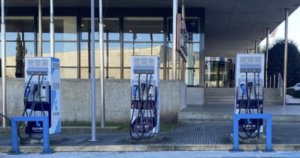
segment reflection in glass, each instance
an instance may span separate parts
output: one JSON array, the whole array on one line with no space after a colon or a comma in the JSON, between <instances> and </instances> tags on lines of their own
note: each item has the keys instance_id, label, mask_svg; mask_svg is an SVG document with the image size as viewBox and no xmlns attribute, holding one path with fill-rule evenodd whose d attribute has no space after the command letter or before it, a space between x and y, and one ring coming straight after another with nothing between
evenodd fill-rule
<instances>
[{"instance_id":1,"label":"reflection in glass","mask_svg":"<svg viewBox=\"0 0 300 158\"><path fill-rule=\"evenodd\" d=\"M198 43L194 43L190 42L186 45L188 46L187 51L188 56L187 57L187 61L186 65L187 71L186 81L187 85L194 85L195 83L194 84L195 77L199 79L199 73L197 77L195 73L195 72L198 73L200 72L196 72L195 69L199 69L199 57L200 53L199 52L199 48L200 44Z\"/></svg>"},{"instance_id":2,"label":"reflection in glass","mask_svg":"<svg viewBox=\"0 0 300 158\"><path fill-rule=\"evenodd\" d=\"M90 58L91 50L90 46L91 47L90 43L86 42L82 42L81 45L80 58L80 62L81 66L86 66L86 67L90 65L91 65ZM99 44L97 41L95 44L95 57L98 53L99 54ZM106 43L104 43L104 46L106 46ZM95 65L98 66L100 65ZM99 59L99 55L98 56ZM106 47L105 48L106 50Z\"/></svg>"},{"instance_id":3,"label":"reflection in glass","mask_svg":"<svg viewBox=\"0 0 300 158\"><path fill-rule=\"evenodd\" d=\"M11 78L15 78L16 76L15 77L16 68L14 67L6 67L6 77Z\"/></svg>"},{"instance_id":4,"label":"reflection in glass","mask_svg":"<svg viewBox=\"0 0 300 158\"><path fill-rule=\"evenodd\" d=\"M104 40L107 40L107 38L110 40L118 40L120 39L119 34L119 19L117 18L104 18L104 22L103 20L104 26ZM85 40L90 40L91 33L90 32L91 26L91 22L90 18L84 18L83 17L81 26L82 32L82 39ZM95 40L99 40L99 25L98 18L96 18L95 21Z\"/></svg>"},{"instance_id":5,"label":"reflection in glass","mask_svg":"<svg viewBox=\"0 0 300 158\"><path fill-rule=\"evenodd\" d=\"M124 72L123 70L124 74L124 79L131 79L131 69L129 68L124 68Z\"/></svg>"},{"instance_id":6,"label":"reflection in glass","mask_svg":"<svg viewBox=\"0 0 300 158\"><path fill-rule=\"evenodd\" d=\"M185 72L186 74L185 78L185 82L186 82L188 86L199 86L199 68L187 68Z\"/></svg>"},{"instance_id":7,"label":"reflection in glass","mask_svg":"<svg viewBox=\"0 0 300 158\"><path fill-rule=\"evenodd\" d=\"M70 41L76 41L77 39L77 19L74 15L74 17L70 16L55 16L54 19L55 29L54 27L55 33L55 40ZM43 17L42 29L43 31L43 40L50 40L50 24L49 26L50 17Z\"/></svg>"},{"instance_id":8,"label":"reflection in glass","mask_svg":"<svg viewBox=\"0 0 300 158\"><path fill-rule=\"evenodd\" d=\"M200 42L200 36L199 23L199 19L197 18L190 17L186 17L185 20L186 28L189 35L188 40L190 42ZM173 30L172 26L173 21L172 18L168 18L167 21L167 41L173 41L173 34L172 36Z\"/></svg>"},{"instance_id":9,"label":"reflection in glass","mask_svg":"<svg viewBox=\"0 0 300 158\"><path fill-rule=\"evenodd\" d=\"M16 40L19 33L20 39L21 40L34 40L34 29L35 31L34 22L34 17L13 17L7 16L5 17L6 29L6 40Z\"/></svg>"},{"instance_id":10,"label":"reflection in glass","mask_svg":"<svg viewBox=\"0 0 300 158\"><path fill-rule=\"evenodd\" d=\"M59 59L60 59L60 65L63 66L77 66L77 43L75 42L55 42L55 57Z\"/></svg>"},{"instance_id":11,"label":"reflection in glass","mask_svg":"<svg viewBox=\"0 0 300 158\"><path fill-rule=\"evenodd\" d=\"M104 52L104 66L107 67L120 67L121 63L121 57L120 43L114 43L110 42L109 45L109 49L107 53L107 44L105 41ZM98 57L96 54L96 65L99 65L100 67L100 53L98 53Z\"/></svg>"},{"instance_id":12,"label":"reflection in glass","mask_svg":"<svg viewBox=\"0 0 300 158\"><path fill-rule=\"evenodd\" d=\"M230 75L230 64L229 62L219 61L206 61L205 64L205 81L206 87L230 87Z\"/></svg>"},{"instance_id":13,"label":"reflection in glass","mask_svg":"<svg viewBox=\"0 0 300 158\"><path fill-rule=\"evenodd\" d=\"M25 56L30 56L30 54L34 54L34 46L33 42L28 42L25 40L29 40L33 41L34 39L34 17L13 17L7 16L5 20L6 24L6 40L10 42L6 42L6 65L9 66L14 66L6 69L8 70L7 75L9 77L24 77L24 65L25 59L24 61Z\"/></svg>"},{"instance_id":14,"label":"reflection in glass","mask_svg":"<svg viewBox=\"0 0 300 158\"><path fill-rule=\"evenodd\" d=\"M75 42L55 42L55 57L60 59L60 62L61 66L77 66L77 43ZM43 56L45 57L49 57L50 55L50 42L43 42Z\"/></svg>"},{"instance_id":15,"label":"reflection in glass","mask_svg":"<svg viewBox=\"0 0 300 158\"><path fill-rule=\"evenodd\" d=\"M103 78L108 79L120 79L120 68L107 68L109 69L105 68L104 75L105 77ZM107 72L108 70L108 74Z\"/></svg>"},{"instance_id":16,"label":"reflection in glass","mask_svg":"<svg viewBox=\"0 0 300 158\"><path fill-rule=\"evenodd\" d=\"M124 43L124 52L123 50L124 54L124 67L131 67L131 57L133 54L133 44L131 43ZM125 69L124 71L124 80L125 78Z\"/></svg>"},{"instance_id":17,"label":"reflection in glass","mask_svg":"<svg viewBox=\"0 0 300 158\"><path fill-rule=\"evenodd\" d=\"M157 42L155 41L162 42L163 40L163 18L161 17L125 17L124 20L124 41L132 41L136 42L140 41L147 42Z\"/></svg>"},{"instance_id":18,"label":"reflection in glass","mask_svg":"<svg viewBox=\"0 0 300 158\"><path fill-rule=\"evenodd\" d=\"M62 67L60 68L61 72L61 78L77 78L77 68L64 68Z\"/></svg>"},{"instance_id":19,"label":"reflection in glass","mask_svg":"<svg viewBox=\"0 0 300 158\"><path fill-rule=\"evenodd\" d=\"M120 74L117 75L117 73L120 73L120 70L118 70L114 67L120 67L120 43L117 43L113 42L109 43L109 48L108 52L107 51L107 44L108 43L104 42L104 62L105 72L108 70L105 68L109 67L109 70L112 69L112 72L109 72L109 77L117 79L120 78ZM82 42L81 45L80 59L81 61L81 67L87 67L80 70L85 71L81 73L81 77L84 78L89 78L89 71L88 71L91 67L90 68L91 63L90 58L90 46L88 42ZM99 67L100 65L100 58L99 47L99 43L95 43L95 63L96 67ZM107 57L107 53L108 53L108 58ZM115 68L110 68L113 67Z\"/></svg>"}]
</instances>

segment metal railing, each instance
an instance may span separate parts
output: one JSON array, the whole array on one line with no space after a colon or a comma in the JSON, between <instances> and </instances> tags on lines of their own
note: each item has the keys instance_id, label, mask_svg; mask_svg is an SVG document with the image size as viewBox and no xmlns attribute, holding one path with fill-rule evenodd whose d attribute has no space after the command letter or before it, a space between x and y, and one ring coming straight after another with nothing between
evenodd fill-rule
<instances>
[{"instance_id":1,"label":"metal railing","mask_svg":"<svg viewBox=\"0 0 300 158\"><path fill-rule=\"evenodd\" d=\"M276 74L270 75L268 77L269 80L266 87L269 88L282 88L283 86L283 81L281 73Z\"/></svg>"},{"instance_id":2,"label":"metal railing","mask_svg":"<svg viewBox=\"0 0 300 158\"><path fill-rule=\"evenodd\" d=\"M269 80L267 84L266 88L276 88L280 89L281 95L282 97L283 93L282 95L283 91L283 81L281 73L279 73L277 74L269 75L268 78Z\"/></svg>"}]
</instances>

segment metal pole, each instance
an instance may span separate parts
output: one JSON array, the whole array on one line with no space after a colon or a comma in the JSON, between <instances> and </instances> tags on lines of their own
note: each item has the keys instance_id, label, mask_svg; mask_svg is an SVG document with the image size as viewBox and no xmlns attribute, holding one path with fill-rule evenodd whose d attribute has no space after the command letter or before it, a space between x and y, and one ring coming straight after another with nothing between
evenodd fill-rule
<instances>
[{"instance_id":1,"label":"metal pole","mask_svg":"<svg viewBox=\"0 0 300 158\"><path fill-rule=\"evenodd\" d=\"M54 22L53 18L54 14L53 7L53 0L50 0L50 51L51 57L55 57L55 53L53 52L55 52L54 37Z\"/></svg>"},{"instance_id":2,"label":"metal pole","mask_svg":"<svg viewBox=\"0 0 300 158\"><path fill-rule=\"evenodd\" d=\"M91 59L90 57L91 63L91 95L92 93L91 101L92 105L91 112L92 120L91 124L92 128L91 130L92 137L90 141L97 141L96 138L96 111L95 90L95 86L96 88L95 81L95 35L95 11L94 0L91 0Z\"/></svg>"},{"instance_id":3,"label":"metal pole","mask_svg":"<svg viewBox=\"0 0 300 158\"><path fill-rule=\"evenodd\" d=\"M255 54L257 54L257 40L255 40Z\"/></svg>"},{"instance_id":4,"label":"metal pole","mask_svg":"<svg viewBox=\"0 0 300 158\"><path fill-rule=\"evenodd\" d=\"M278 74L278 88L280 88L280 74Z\"/></svg>"},{"instance_id":5,"label":"metal pole","mask_svg":"<svg viewBox=\"0 0 300 158\"><path fill-rule=\"evenodd\" d=\"M273 80L274 83L273 88L276 88L275 84L276 86L276 78L274 73L274 82Z\"/></svg>"},{"instance_id":6,"label":"metal pole","mask_svg":"<svg viewBox=\"0 0 300 158\"><path fill-rule=\"evenodd\" d=\"M267 75L268 77L268 56L269 42L269 28L267 28L266 31L266 56L265 63L266 61L265 68L265 84L267 88L268 79Z\"/></svg>"},{"instance_id":7,"label":"metal pole","mask_svg":"<svg viewBox=\"0 0 300 158\"><path fill-rule=\"evenodd\" d=\"M270 81L269 88L272 88L271 83L271 79L272 79L270 75Z\"/></svg>"},{"instance_id":8,"label":"metal pole","mask_svg":"<svg viewBox=\"0 0 300 158\"><path fill-rule=\"evenodd\" d=\"M182 19L185 20L185 0L182 0L182 6L181 10L182 8L182 14L181 12L182 16Z\"/></svg>"},{"instance_id":9,"label":"metal pole","mask_svg":"<svg viewBox=\"0 0 300 158\"><path fill-rule=\"evenodd\" d=\"M287 68L288 52L288 23L289 9L287 8L285 8L285 43L284 60L284 69L283 74L284 72L284 77L283 82L284 80L283 89L283 113L285 116L285 110L286 100L286 96L287 80Z\"/></svg>"},{"instance_id":10,"label":"metal pole","mask_svg":"<svg viewBox=\"0 0 300 158\"><path fill-rule=\"evenodd\" d=\"M172 79L175 80L176 80L177 60L176 55L177 57L176 45L177 41L176 37L177 27L176 28L177 22L176 24L177 18L176 18L178 7L177 9L178 0L173 0L173 39L172 56L172 61L173 65L172 70Z\"/></svg>"},{"instance_id":11,"label":"metal pole","mask_svg":"<svg viewBox=\"0 0 300 158\"><path fill-rule=\"evenodd\" d=\"M185 72L186 68L185 70L186 62L182 56L181 63L181 80L184 81L185 81ZM182 16L182 20L185 21L185 0L182 0L182 9L181 7L182 11L181 12Z\"/></svg>"},{"instance_id":12,"label":"metal pole","mask_svg":"<svg viewBox=\"0 0 300 158\"><path fill-rule=\"evenodd\" d=\"M103 49L104 51L103 40L103 31L104 33L103 26L103 13L102 8L103 10L102 4L102 0L99 0L99 41L100 63L100 101L101 119L101 128L104 128L105 126L105 106L104 89L104 56ZM107 46L107 52L109 48ZM107 57L108 59L108 56Z\"/></svg>"},{"instance_id":13,"label":"metal pole","mask_svg":"<svg viewBox=\"0 0 300 158\"><path fill-rule=\"evenodd\" d=\"M1 62L2 66L2 105L3 115L7 116L7 99L6 94L7 92L6 88L7 84L6 83L6 34L5 17L5 6L4 0L1 0L1 42L2 60ZM2 122L3 128L7 127L6 123L6 119L3 118Z\"/></svg>"},{"instance_id":14,"label":"metal pole","mask_svg":"<svg viewBox=\"0 0 300 158\"><path fill-rule=\"evenodd\" d=\"M41 57L42 55L42 0L39 0L38 3L38 12L39 20L38 18L39 32L39 40L38 38L39 42L38 51L38 56Z\"/></svg>"}]
</instances>

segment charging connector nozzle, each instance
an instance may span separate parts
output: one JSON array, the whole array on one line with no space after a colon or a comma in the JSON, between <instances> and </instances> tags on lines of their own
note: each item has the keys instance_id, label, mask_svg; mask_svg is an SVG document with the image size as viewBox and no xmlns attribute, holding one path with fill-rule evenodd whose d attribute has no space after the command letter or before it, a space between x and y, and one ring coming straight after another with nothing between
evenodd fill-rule
<instances>
[{"instance_id":1,"label":"charging connector nozzle","mask_svg":"<svg viewBox=\"0 0 300 158\"><path fill-rule=\"evenodd\" d=\"M34 95L38 90L38 85L34 85L33 92Z\"/></svg>"},{"instance_id":2,"label":"charging connector nozzle","mask_svg":"<svg viewBox=\"0 0 300 158\"><path fill-rule=\"evenodd\" d=\"M30 89L29 85L26 89L25 98L28 98L30 93Z\"/></svg>"},{"instance_id":3,"label":"charging connector nozzle","mask_svg":"<svg viewBox=\"0 0 300 158\"><path fill-rule=\"evenodd\" d=\"M244 95L242 96L246 95L246 88L244 84L241 84L240 87L242 90L241 95Z\"/></svg>"},{"instance_id":4,"label":"charging connector nozzle","mask_svg":"<svg viewBox=\"0 0 300 158\"><path fill-rule=\"evenodd\" d=\"M248 85L248 89L249 87L250 93L253 89L253 82L249 82Z\"/></svg>"},{"instance_id":5,"label":"charging connector nozzle","mask_svg":"<svg viewBox=\"0 0 300 158\"><path fill-rule=\"evenodd\" d=\"M141 83L141 91L144 92L146 87L146 84L145 83Z\"/></svg>"},{"instance_id":6,"label":"charging connector nozzle","mask_svg":"<svg viewBox=\"0 0 300 158\"><path fill-rule=\"evenodd\" d=\"M133 96L136 97L137 96L137 92L138 86L136 85L134 85L133 90Z\"/></svg>"},{"instance_id":7,"label":"charging connector nozzle","mask_svg":"<svg viewBox=\"0 0 300 158\"><path fill-rule=\"evenodd\" d=\"M149 92L149 96L152 96L153 94L152 89L153 91L153 85L150 85Z\"/></svg>"}]
</instances>

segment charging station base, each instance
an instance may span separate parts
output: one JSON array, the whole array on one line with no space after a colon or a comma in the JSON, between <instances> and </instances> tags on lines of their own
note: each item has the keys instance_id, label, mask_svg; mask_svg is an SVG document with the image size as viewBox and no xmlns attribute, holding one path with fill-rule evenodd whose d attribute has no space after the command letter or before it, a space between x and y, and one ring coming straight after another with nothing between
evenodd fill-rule
<instances>
[{"instance_id":1,"label":"charging station base","mask_svg":"<svg viewBox=\"0 0 300 158\"><path fill-rule=\"evenodd\" d=\"M243 139L239 137L239 143L244 144L265 144L266 140L266 135L262 133L260 133L259 136L259 138L257 137L245 139ZM246 137L246 134L243 132L239 132L239 135L243 137ZM233 142L233 134L230 134L230 140L232 144ZM252 134L253 136L257 134L255 133Z\"/></svg>"},{"instance_id":2,"label":"charging station base","mask_svg":"<svg viewBox=\"0 0 300 158\"><path fill-rule=\"evenodd\" d=\"M132 138L131 137L131 136L126 137L126 142L132 144L142 144L146 143L144 144L151 143L160 143L164 141L165 139L166 138L161 135L158 134L154 136L155 137L141 139L137 140L136 140Z\"/></svg>"},{"instance_id":3,"label":"charging station base","mask_svg":"<svg viewBox=\"0 0 300 158\"><path fill-rule=\"evenodd\" d=\"M34 134L33 137L34 139L31 138L27 140L23 140L19 138L19 143L22 144L28 144L32 145L37 144L43 144L43 140L42 136L43 138L42 134ZM58 134L52 134L54 135L49 135L50 144L55 144L60 143L66 140L67 138L64 136L62 136Z\"/></svg>"}]
</instances>

